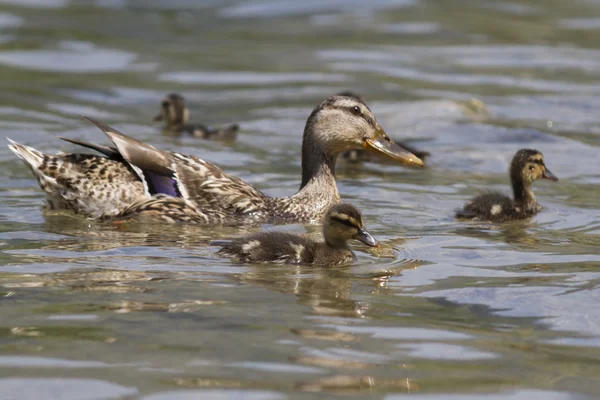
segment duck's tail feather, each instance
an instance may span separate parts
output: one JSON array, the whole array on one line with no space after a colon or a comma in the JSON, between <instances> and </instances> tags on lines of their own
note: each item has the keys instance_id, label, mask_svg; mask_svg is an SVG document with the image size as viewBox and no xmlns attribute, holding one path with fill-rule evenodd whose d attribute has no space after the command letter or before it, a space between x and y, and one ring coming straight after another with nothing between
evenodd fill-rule
<instances>
[{"instance_id":1,"label":"duck's tail feather","mask_svg":"<svg viewBox=\"0 0 600 400\"><path fill-rule=\"evenodd\" d=\"M168 156L165 152L160 150L155 147L128 136L109 126L101 122L95 120L89 117L84 116L82 117L95 125L105 133L111 140L120 154L127 162L145 172L152 172L164 176L172 176L174 172L171 168L171 162Z\"/></svg>"},{"instance_id":2,"label":"duck's tail feather","mask_svg":"<svg viewBox=\"0 0 600 400\"><path fill-rule=\"evenodd\" d=\"M11 143L8 146L10 150L14 152L25 164L31 168L35 168L36 169L43 164L44 158L44 154L34 148L24 145L18 143L14 141L9 138L6 139Z\"/></svg>"},{"instance_id":3,"label":"duck's tail feather","mask_svg":"<svg viewBox=\"0 0 600 400\"><path fill-rule=\"evenodd\" d=\"M123 160L123 158L117 149L113 147L110 147L97 144L94 144L79 140L75 139L60 137L60 139L68 142L73 144L88 148L99 152L105 155L110 158L118 161Z\"/></svg>"}]
</instances>

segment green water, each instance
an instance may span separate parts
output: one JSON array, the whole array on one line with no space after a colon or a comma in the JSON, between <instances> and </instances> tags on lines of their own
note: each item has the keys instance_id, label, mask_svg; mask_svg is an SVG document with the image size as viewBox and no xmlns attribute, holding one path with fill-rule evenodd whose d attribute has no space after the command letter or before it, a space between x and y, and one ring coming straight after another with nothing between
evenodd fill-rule
<instances>
[{"instance_id":1,"label":"green water","mask_svg":"<svg viewBox=\"0 0 600 400\"><path fill-rule=\"evenodd\" d=\"M380 252L369 253L357 246L358 261L353 266L331 269L288 266L244 265L218 257L208 241L247 233L243 228L100 225L66 213L44 214L42 194L28 169L5 147L0 148L0 374L0 399L310 399L314 398L433 399L575 399L600 395L600 314L598 310L600 273L600 161L600 3L589 1L446 1L418 0L332 1L252 0L246 1L24 0L0 2L0 134L47 152L74 150L57 135L105 143L107 138L78 115L89 115L156 146L205 158L273 195L289 195L299 187L301 131L312 108L329 95L349 88L363 95L388 133L433 153L425 171L385 164L337 165L341 196L363 210L369 231L384 244ZM454 221L452 212L475 194L489 189L508 191L507 165L515 151L523 147L540 149L559 183L537 182L534 190L544 210L533 219L500 225ZM193 121L215 125L236 122L243 128L235 145L164 135L151 122L165 93L181 92L189 101ZM302 225L277 228L304 233Z\"/></svg>"}]
</instances>

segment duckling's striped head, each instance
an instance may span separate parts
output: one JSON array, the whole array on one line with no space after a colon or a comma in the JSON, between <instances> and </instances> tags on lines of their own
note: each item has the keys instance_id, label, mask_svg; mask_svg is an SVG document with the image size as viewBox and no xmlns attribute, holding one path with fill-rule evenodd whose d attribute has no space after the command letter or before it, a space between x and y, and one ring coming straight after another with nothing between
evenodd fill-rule
<instances>
[{"instance_id":1,"label":"duckling's striped head","mask_svg":"<svg viewBox=\"0 0 600 400\"><path fill-rule=\"evenodd\" d=\"M558 179L546 166L544 162L544 158L542 153L533 149L521 149L514 155L510 168L510 173L512 180L521 180L529 184L538 179L548 179L556 182Z\"/></svg>"},{"instance_id":2,"label":"duckling's striped head","mask_svg":"<svg viewBox=\"0 0 600 400\"><path fill-rule=\"evenodd\" d=\"M153 122L164 121L167 127L172 127L180 125L186 125L189 121L189 108L188 110L184 97L175 93L171 93L165 97L161 103L161 110L159 114L155 116Z\"/></svg>"},{"instance_id":3,"label":"duckling's striped head","mask_svg":"<svg viewBox=\"0 0 600 400\"><path fill-rule=\"evenodd\" d=\"M351 204L343 203L332 206L325 215L323 227L325 240L331 245L338 247L346 246L346 242L351 239L358 240L370 246L379 246L375 240L364 228L364 220L359 210Z\"/></svg>"}]
</instances>

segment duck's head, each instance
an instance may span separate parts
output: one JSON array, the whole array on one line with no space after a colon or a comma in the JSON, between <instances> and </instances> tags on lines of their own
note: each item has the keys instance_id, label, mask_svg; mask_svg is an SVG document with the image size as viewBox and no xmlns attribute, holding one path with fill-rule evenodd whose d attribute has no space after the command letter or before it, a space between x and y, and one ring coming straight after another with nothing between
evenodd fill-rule
<instances>
[{"instance_id":1,"label":"duck's head","mask_svg":"<svg viewBox=\"0 0 600 400\"><path fill-rule=\"evenodd\" d=\"M307 122L304 135L303 161L308 161L310 154L316 151L320 151L332 156L336 156L340 153L348 150L365 148L373 152L381 154L408 165L423 166L423 161L413 154L399 146L387 135L369 108L358 96L341 96L337 95L328 98L313 110Z\"/></svg>"},{"instance_id":2,"label":"duck's head","mask_svg":"<svg viewBox=\"0 0 600 400\"><path fill-rule=\"evenodd\" d=\"M521 149L514 155L510 168L510 174L513 181L518 180L528 185L539 179L547 179L553 181L558 181L558 179L546 166L544 162L544 158L542 153L536 150L530 149Z\"/></svg>"},{"instance_id":3,"label":"duck's head","mask_svg":"<svg viewBox=\"0 0 600 400\"><path fill-rule=\"evenodd\" d=\"M185 98L178 94L173 93L166 96L161 103L161 111L153 119L154 122L165 121L165 126L170 127L187 124L189 117L189 111L185 102Z\"/></svg>"},{"instance_id":4,"label":"duck's head","mask_svg":"<svg viewBox=\"0 0 600 400\"><path fill-rule=\"evenodd\" d=\"M327 212L324 218L323 225L323 234L326 242L331 245L337 247L345 247L347 241L352 239L360 241L365 244L372 247L379 247L378 243L364 228L364 222L360 211L355 207L349 204L343 203L332 206Z\"/></svg>"}]
</instances>

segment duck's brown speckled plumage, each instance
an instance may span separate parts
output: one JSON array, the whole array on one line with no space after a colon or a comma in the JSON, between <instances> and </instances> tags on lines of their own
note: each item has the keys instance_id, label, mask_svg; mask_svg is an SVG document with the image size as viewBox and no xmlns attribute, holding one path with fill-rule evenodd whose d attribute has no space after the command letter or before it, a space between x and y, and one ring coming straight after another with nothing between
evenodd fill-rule
<instances>
[{"instance_id":1,"label":"duck's brown speckled plumage","mask_svg":"<svg viewBox=\"0 0 600 400\"><path fill-rule=\"evenodd\" d=\"M125 162L105 157L87 154L70 154L48 155L42 153L33 148L16 143L11 141L10 149L21 158L30 169L37 180L41 188L47 194L47 208L52 209L69 209L92 218L101 218L114 217L121 214L123 204L131 204L137 200L145 198L143 183L129 166Z\"/></svg>"},{"instance_id":2,"label":"duck's brown speckled plumage","mask_svg":"<svg viewBox=\"0 0 600 400\"><path fill-rule=\"evenodd\" d=\"M263 232L237 239L223 245L218 254L236 258L243 262L268 262L284 264L296 264L326 266L342 265L351 263L356 257L346 242L352 239L358 240L370 246L379 246L372 237L364 228L364 224L360 211L350 204L340 204L330 207L323 220L323 230L324 242L317 242L303 235L275 231Z\"/></svg>"},{"instance_id":3,"label":"duck's brown speckled plumage","mask_svg":"<svg viewBox=\"0 0 600 400\"><path fill-rule=\"evenodd\" d=\"M541 179L558 180L545 165L542 153L536 150L528 149L521 149L514 155L510 168L510 175L514 199L497 192L488 193L478 196L469 202L460 210L456 214L456 218L484 220L494 222L502 222L527 218L536 214L541 210L541 206L537 201L533 193L532 184L535 180Z\"/></svg>"},{"instance_id":4,"label":"duck's brown speckled plumage","mask_svg":"<svg viewBox=\"0 0 600 400\"><path fill-rule=\"evenodd\" d=\"M142 214L164 220L201 223L216 223L247 218L293 222L318 221L329 207L340 200L334 176L336 156L348 148L370 147L400 161L422 166L421 160L394 145L383 131L366 105L352 98L333 96L314 109L307 122L304 134L302 153L302 181L300 189L294 196L283 198L272 198L238 178L227 174L218 167L194 156L161 150L125 135L105 124L89 119L107 134L115 146L109 147L69 140L74 143L99 151L106 156L78 155L46 156L30 148L25 152L18 150L26 147L14 143L11 148L32 170L40 182L47 178L46 172L38 169L35 153L41 157L55 157L59 159L90 160L81 164L71 163L65 170L65 176L76 174L80 183L74 188L63 188L59 182L46 191L49 198L61 200L63 206L91 218L129 218ZM115 171L112 185L108 181L108 175L100 175L101 168L87 168L99 164L110 165ZM127 198L115 197L107 192L123 193L123 189L130 192ZM104 192L102 205L96 192Z\"/></svg>"},{"instance_id":5,"label":"duck's brown speckled plumage","mask_svg":"<svg viewBox=\"0 0 600 400\"><path fill-rule=\"evenodd\" d=\"M193 124L189 123L189 110L183 96L173 93L166 96L161 103L161 110L159 114L154 117L153 122L164 121L166 130L171 132L183 134L188 134L192 136L207 139L234 140L239 129L239 125L235 124L215 128L207 126L203 124Z\"/></svg>"}]
</instances>

